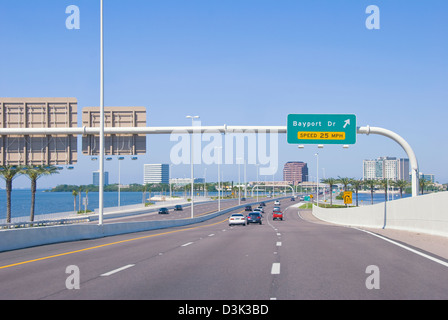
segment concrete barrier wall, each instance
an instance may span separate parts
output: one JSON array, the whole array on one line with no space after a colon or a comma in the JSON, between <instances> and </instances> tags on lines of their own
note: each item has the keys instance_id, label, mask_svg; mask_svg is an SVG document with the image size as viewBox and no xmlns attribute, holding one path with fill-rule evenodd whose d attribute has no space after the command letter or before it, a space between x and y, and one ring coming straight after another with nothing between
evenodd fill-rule
<instances>
[{"instance_id":1,"label":"concrete barrier wall","mask_svg":"<svg viewBox=\"0 0 448 320\"><path fill-rule=\"evenodd\" d=\"M63 225L43 227L2 230L0 232L0 252L56 243L81 240L92 239L121 234L184 226L202 222L227 213L236 209L243 208L247 205L256 205L258 202L247 203L206 215L190 219L165 220L132 222L106 223L101 226L90 224L85 224ZM269 202L274 200L265 201Z\"/></svg>"},{"instance_id":2,"label":"concrete barrier wall","mask_svg":"<svg viewBox=\"0 0 448 320\"><path fill-rule=\"evenodd\" d=\"M329 209L313 207L313 214L318 218L325 221L343 225L376 228L396 229L430 234L444 236L448 237L448 192L441 192L439 193L429 194L411 198L406 198L369 206L334 209Z\"/></svg>"}]
</instances>

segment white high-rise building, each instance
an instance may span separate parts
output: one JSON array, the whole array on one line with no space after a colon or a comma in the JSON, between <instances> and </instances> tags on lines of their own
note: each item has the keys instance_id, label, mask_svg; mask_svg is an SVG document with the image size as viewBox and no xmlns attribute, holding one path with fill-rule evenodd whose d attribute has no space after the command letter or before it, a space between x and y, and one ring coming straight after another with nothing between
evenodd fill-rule
<instances>
[{"instance_id":1,"label":"white high-rise building","mask_svg":"<svg viewBox=\"0 0 448 320\"><path fill-rule=\"evenodd\" d=\"M379 179L398 180L403 180L410 181L409 174L409 159L398 159L394 157L381 157L375 160L363 160L363 180Z\"/></svg>"},{"instance_id":2,"label":"white high-rise building","mask_svg":"<svg viewBox=\"0 0 448 320\"><path fill-rule=\"evenodd\" d=\"M144 164L144 171L143 175L144 177L143 182L144 184L151 183L164 183L168 184L169 182L169 164Z\"/></svg>"}]
</instances>

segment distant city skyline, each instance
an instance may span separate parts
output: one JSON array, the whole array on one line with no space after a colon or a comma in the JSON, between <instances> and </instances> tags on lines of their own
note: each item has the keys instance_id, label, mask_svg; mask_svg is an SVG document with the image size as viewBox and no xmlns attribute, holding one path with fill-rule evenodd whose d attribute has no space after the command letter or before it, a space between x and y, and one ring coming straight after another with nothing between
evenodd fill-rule
<instances>
[{"instance_id":1,"label":"distant city skyline","mask_svg":"<svg viewBox=\"0 0 448 320\"><path fill-rule=\"evenodd\" d=\"M142 106L146 108L147 126L191 126L187 115L199 116L203 126L242 125L284 126L288 114L314 113L327 114L356 114L358 126L374 126L389 129L401 135L415 151L421 172L435 175L435 181L448 184L448 149L443 138L448 117L448 61L447 22L448 1L442 0L403 2L377 0L376 4L381 12L380 28L368 28L366 9L371 3L365 2L324 0L308 1L287 0L209 1L204 0L159 2L135 0L131 3L105 0L105 106ZM55 1L5 0L0 3L0 39L3 45L0 54L0 97L75 97L78 102L78 126L82 126L81 109L99 104L99 1L79 0L62 4ZM285 134L278 134L276 155L278 162L274 174L258 176L260 181L282 180L282 166L289 161L306 161L311 176L315 176L317 167L315 153L319 151L319 178L343 176L363 178L362 161L384 155L399 158L408 157L398 144L384 137L372 135L357 135L357 142L348 148L326 145L321 150L312 144L301 149L287 143ZM144 163L170 163L171 177L190 178L190 165L171 163L170 154L176 143L167 135L147 135L146 154L133 161L128 157L121 161L121 184L141 183ZM37 188L47 188L61 184L88 184L91 180L91 172L98 170L98 162L78 152L78 160L71 171L65 167L59 174L39 179ZM217 165L203 163L195 166L195 178L207 177L206 181L217 181ZM238 181L238 167L235 154L232 164L223 164L221 168L224 181ZM80 25L68 29L66 7L73 4L79 8ZM247 181L257 181L257 164L249 164L250 151L246 146L243 156L247 165ZM118 183L118 161L104 163L111 183ZM29 188L29 180L25 177L17 177L12 188ZM0 179L0 188L4 188L5 182ZM78 140L78 151L82 149Z\"/></svg>"}]
</instances>

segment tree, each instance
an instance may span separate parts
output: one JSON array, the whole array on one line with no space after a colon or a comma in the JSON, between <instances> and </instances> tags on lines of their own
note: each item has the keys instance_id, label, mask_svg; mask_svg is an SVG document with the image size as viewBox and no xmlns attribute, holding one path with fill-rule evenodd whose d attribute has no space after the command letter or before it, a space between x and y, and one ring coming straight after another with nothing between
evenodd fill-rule
<instances>
[{"instance_id":1,"label":"tree","mask_svg":"<svg viewBox=\"0 0 448 320\"><path fill-rule=\"evenodd\" d=\"M373 196L375 188L376 187L378 182L375 180L370 179L368 180L364 180L363 185L369 187L371 195L371 204L373 204Z\"/></svg>"},{"instance_id":2,"label":"tree","mask_svg":"<svg viewBox=\"0 0 448 320\"><path fill-rule=\"evenodd\" d=\"M350 179L350 184L354 187L356 196L356 206L358 206L358 192L361 187L363 183L363 181L362 180L354 179Z\"/></svg>"},{"instance_id":3,"label":"tree","mask_svg":"<svg viewBox=\"0 0 448 320\"><path fill-rule=\"evenodd\" d=\"M422 196L424 193L424 189L430 185L431 185L431 182L429 180L422 178L420 179L419 180L419 185L421 192Z\"/></svg>"},{"instance_id":4,"label":"tree","mask_svg":"<svg viewBox=\"0 0 448 320\"><path fill-rule=\"evenodd\" d=\"M349 184L350 184L352 179L348 178L349 177L345 177L341 178L339 175L337 180L339 184L340 183L344 185L344 191L347 191L347 188Z\"/></svg>"},{"instance_id":5,"label":"tree","mask_svg":"<svg viewBox=\"0 0 448 320\"><path fill-rule=\"evenodd\" d=\"M74 210L76 213L76 201L78 193L75 189L74 191L73 189L72 194L74 197Z\"/></svg>"},{"instance_id":6,"label":"tree","mask_svg":"<svg viewBox=\"0 0 448 320\"><path fill-rule=\"evenodd\" d=\"M30 222L34 221L35 201L35 197L37 184L37 180L42 176L54 174L59 173L57 167L53 166L40 165L38 166L27 166L23 167L21 173L27 176L31 181L31 199L30 218Z\"/></svg>"},{"instance_id":7,"label":"tree","mask_svg":"<svg viewBox=\"0 0 448 320\"><path fill-rule=\"evenodd\" d=\"M327 178L325 179L321 179L322 183L327 184L330 186L330 204L332 207L332 192L333 186L337 184L337 179L333 178Z\"/></svg>"},{"instance_id":8,"label":"tree","mask_svg":"<svg viewBox=\"0 0 448 320\"><path fill-rule=\"evenodd\" d=\"M16 166L7 165L3 166L0 166L0 176L4 179L6 183L7 205L7 214L6 221L7 223L11 223L11 203L12 183L13 179L21 174L22 174L22 167L20 166Z\"/></svg>"},{"instance_id":9,"label":"tree","mask_svg":"<svg viewBox=\"0 0 448 320\"><path fill-rule=\"evenodd\" d=\"M385 200L387 203L387 191L389 184L390 186L390 181L387 180L389 179L380 179L382 180L378 180L378 185L385 190Z\"/></svg>"},{"instance_id":10,"label":"tree","mask_svg":"<svg viewBox=\"0 0 448 320\"><path fill-rule=\"evenodd\" d=\"M398 180L394 182L393 181L393 185L398 188L399 188L400 192L400 197L402 198L403 191L409 184L409 182L405 180Z\"/></svg>"}]
</instances>

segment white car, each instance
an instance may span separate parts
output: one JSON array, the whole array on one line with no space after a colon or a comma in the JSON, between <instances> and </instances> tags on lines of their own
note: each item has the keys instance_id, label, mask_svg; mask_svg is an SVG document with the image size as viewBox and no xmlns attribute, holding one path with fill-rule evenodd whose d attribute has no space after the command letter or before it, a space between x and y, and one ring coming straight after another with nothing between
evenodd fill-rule
<instances>
[{"instance_id":1,"label":"white car","mask_svg":"<svg viewBox=\"0 0 448 320\"><path fill-rule=\"evenodd\" d=\"M246 226L246 219L244 215L242 214L232 214L229 219L229 226L236 225L241 225Z\"/></svg>"},{"instance_id":2,"label":"white car","mask_svg":"<svg viewBox=\"0 0 448 320\"><path fill-rule=\"evenodd\" d=\"M278 200L277 199L274 203L274 205L280 205L280 201Z\"/></svg>"}]
</instances>

